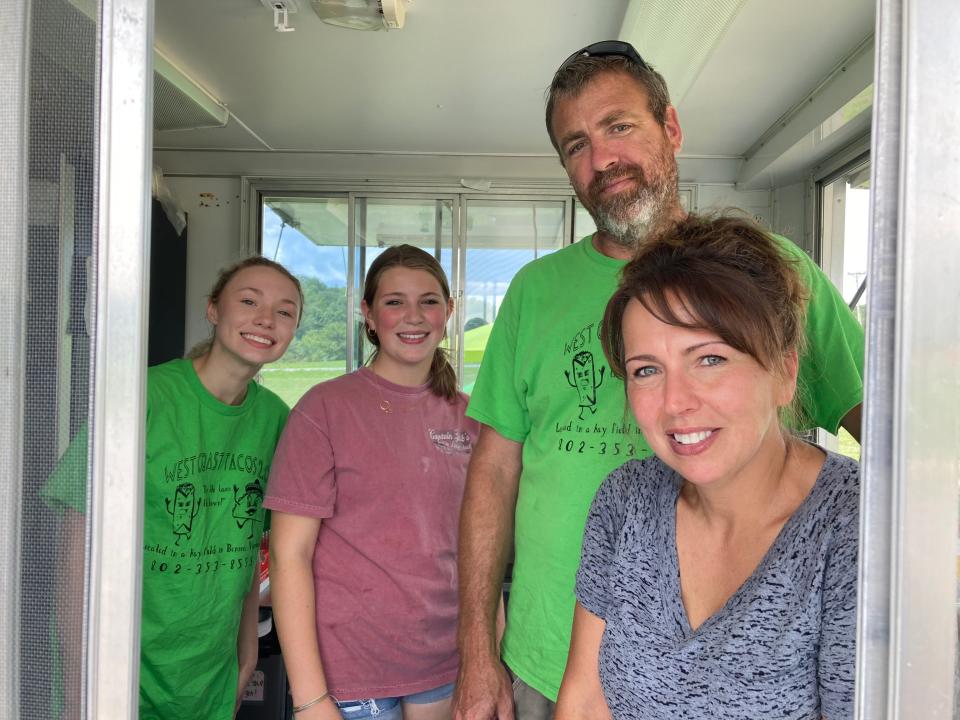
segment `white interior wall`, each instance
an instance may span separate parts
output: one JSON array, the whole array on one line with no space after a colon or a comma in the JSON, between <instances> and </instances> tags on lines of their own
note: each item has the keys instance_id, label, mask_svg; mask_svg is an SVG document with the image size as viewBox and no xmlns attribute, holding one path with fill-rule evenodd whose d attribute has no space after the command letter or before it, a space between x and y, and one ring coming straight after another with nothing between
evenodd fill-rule
<instances>
[{"instance_id":1,"label":"white interior wall","mask_svg":"<svg viewBox=\"0 0 960 720\"><path fill-rule=\"evenodd\" d=\"M209 327L205 318L206 297L220 268L241 257L240 220L240 177L171 177L167 176L166 181L170 189L188 215L185 342L187 349L208 335Z\"/></svg>"},{"instance_id":2,"label":"white interior wall","mask_svg":"<svg viewBox=\"0 0 960 720\"><path fill-rule=\"evenodd\" d=\"M767 227L772 226L772 207L771 203L772 191L768 190L738 190L733 183L700 183L697 187L697 207L700 212L721 211L728 208L738 208L751 214L758 222Z\"/></svg>"},{"instance_id":3,"label":"white interior wall","mask_svg":"<svg viewBox=\"0 0 960 720\"><path fill-rule=\"evenodd\" d=\"M807 190L807 182L799 182L790 185L775 189L772 194L772 203L773 209L771 221L771 228L776 232L794 241L808 252L812 252L812 228L808 227L807 202L806 196Z\"/></svg>"}]
</instances>

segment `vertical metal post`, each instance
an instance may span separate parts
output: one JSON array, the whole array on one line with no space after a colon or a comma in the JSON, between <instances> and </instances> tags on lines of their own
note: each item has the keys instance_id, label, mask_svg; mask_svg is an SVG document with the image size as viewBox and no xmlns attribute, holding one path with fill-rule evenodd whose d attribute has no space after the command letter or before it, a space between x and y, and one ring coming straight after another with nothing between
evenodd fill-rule
<instances>
[{"instance_id":1,"label":"vertical metal post","mask_svg":"<svg viewBox=\"0 0 960 720\"><path fill-rule=\"evenodd\" d=\"M954 310L960 303L960 252L955 231L960 225L960 118L956 112L960 51L955 39L960 29L960 7L952 0L880 0L878 8L872 180L872 228L869 269L871 287L867 310L868 356L864 438L857 718L952 718L957 641L956 609L957 470L960 465L960 422L955 403L960 394L960 326Z\"/></svg>"},{"instance_id":2,"label":"vertical metal post","mask_svg":"<svg viewBox=\"0 0 960 720\"><path fill-rule=\"evenodd\" d=\"M434 255L438 263L441 262L442 252L443 228L443 204L447 201L439 199L434 200L435 207L434 220L434 228L435 232L434 243Z\"/></svg>"},{"instance_id":3,"label":"vertical metal post","mask_svg":"<svg viewBox=\"0 0 960 720\"><path fill-rule=\"evenodd\" d=\"M29 88L27 73L29 54L29 2L5 3L0 19L0 88L6 100L6 107L0 115L0 231L0 264L5 276L0 286L0 311L7 338L0 346L0 406L4 409L0 423L0 487L4 487L4 497L0 502L0 536L7 551L0 554L0 643L6 649L0 664L0 697L5 698L0 714L1 718L17 718L20 714L20 623L19 602L20 594L19 551L21 491L23 478L22 459L23 357L25 345L24 311L25 257L27 245L28 139L27 125Z\"/></svg>"},{"instance_id":4,"label":"vertical metal post","mask_svg":"<svg viewBox=\"0 0 960 720\"><path fill-rule=\"evenodd\" d=\"M902 107L900 189L901 200L897 348L896 437L900 534L894 567L897 574L894 598L894 681L893 706L898 718L953 719L954 673L957 649L957 597L958 471L960 467L960 414L956 411L960 388L960 320L955 312L960 303L960 244L956 241L960 220L960 119L957 111L960 70L960 5L954 0L905 0L902 33Z\"/></svg>"},{"instance_id":5,"label":"vertical metal post","mask_svg":"<svg viewBox=\"0 0 960 720\"><path fill-rule=\"evenodd\" d=\"M151 151L153 6L151 0L103 0L99 111L98 240L97 321L92 432L90 585L87 705L89 718L136 718L138 703L139 638L142 537L147 299L148 295L150 156Z\"/></svg>"},{"instance_id":6,"label":"vertical metal post","mask_svg":"<svg viewBox=\"0 0 960 720\"><path fill-rule=\"evenodd\" d=\"M458 380L459 386L462 390L463 382L464 358L464 343L463 339L465 319L465 265L466 259L465 234L462 226L463 210L465 202L462 194L456 194L451 201L451 222L452 246L451 269L453 275L451 279L453 296L456 302L455 311L455 338L457 342L455 352L451 357Z\"/></svg>"},{"instance_id":7,"label":"vertical metal post","mask_svg":"<svg viewBox=\"0 0 960 720\"><path fill-rule=\"evenodd\" d=\"M355 314L357 286L355 281L357 260L356 255L356 199L354 193L349 193L347 201L347 259L348 257L346 296L346 332L347 352L345 372L349 373L360 366L362 358L357 357L362 343L357 337L357 326L354 319Z\"/></svg>"},{"instance_id":8,"label":"vertical metal post","mask_svg":"<svg viewBox=\"0 0 960 720\"><path fill-rule=\"evenodd\" d=\"M871 220L868 265L872 288L867 303L867 346L864 413L863 423L858 638L857 647L857 718L862 720L887 718L891 641L891 556L894 531L894 406L897 238L899 210L901 68L900 39L902 0L879 0L877 9L874 107L872 133Z\"/></svg>"}]
</instances>

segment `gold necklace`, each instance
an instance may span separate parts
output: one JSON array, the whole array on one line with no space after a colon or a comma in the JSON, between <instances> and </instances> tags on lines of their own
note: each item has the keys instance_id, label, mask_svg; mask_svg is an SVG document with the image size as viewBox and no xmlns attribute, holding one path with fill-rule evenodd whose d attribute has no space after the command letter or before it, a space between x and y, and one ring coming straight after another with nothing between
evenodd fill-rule
<instances>
[{"instance_id":1,"label":"gold necklace","mask_svg":"<svg viewBox=\"0 0 960 720\"><path fill-rule=\"evenodd\" d=\"M374 378L374 383L378 398L378 408L385 414L394 414L394 409L393 405L388 399L384 398L381 391L380 376L374 370L372 366L369 366L370 371ZM417 403L413 403L403 408L399 412L409 412L417 407Z\"/></svg>"}]
</instances>

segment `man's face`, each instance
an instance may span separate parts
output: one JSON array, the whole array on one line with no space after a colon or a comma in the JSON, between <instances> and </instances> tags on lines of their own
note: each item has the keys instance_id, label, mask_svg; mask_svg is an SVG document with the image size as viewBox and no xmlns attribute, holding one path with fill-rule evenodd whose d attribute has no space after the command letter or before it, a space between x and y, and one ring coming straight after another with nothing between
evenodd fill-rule
<instances>
[{"instance_id":1,"label":"man's face","mask_svg":"<svg viewBox=\"0 0 960 720\"><path fill-rule=\"evenodd\" d=\"M678 211L676 152L681 148L682 136L675 110L668 106L665 125L658 123L650 111L645 91L628 75L618 72L608 72L595 77L578 96L557 100L552 120L554 133L560 148L562 161L578 197L593 217L598 227L623 245L634 247L646 237L649 231Z\"/></svg>"}]
</instances>

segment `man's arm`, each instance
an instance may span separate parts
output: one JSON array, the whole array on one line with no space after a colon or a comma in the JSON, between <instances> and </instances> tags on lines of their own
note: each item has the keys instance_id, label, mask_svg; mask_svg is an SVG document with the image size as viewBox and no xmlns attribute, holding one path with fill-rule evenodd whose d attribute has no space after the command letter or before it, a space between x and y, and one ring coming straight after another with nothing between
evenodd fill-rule
<instances>
[{"instance_id":1,"label":"man's arm","mask_svg":"<svg viewBox=\"0 0 960 720\"><path fill-rule=\"evenodd\" d=\"M555 716L555 720L610 720L611 716L603 691L599 675L599 650L605 626L604 620L585 609L577 602L575 609L570 650L562 683L560 688Z\"/></svg>"},{"instance_id":2,"label":"man's arm","mask_svg":"<svg viewBox=\"0 0 960 720\"><path fill-rule=\"evenodd\" d=\"M858 443L861 443L862 403L859 403L847 413L841 421L841 426L851 434Z\"/></svg>"},{"instance_id":3,"label":"man's arm","mask_svg":"<svg viewBox=\"0 0 960 720\"><path fill-rule=\"evenodd\" d=\"M459 547L459 589L460 607L458 641L460 656L460 670L453 702L453 720L513 720L513 702L510 678L500 660L496 621L505 569L511 546L522 459L522 444L508 439L489 426L483 425L469 465L460 520Z\"/></svg>"}]
</instances>

